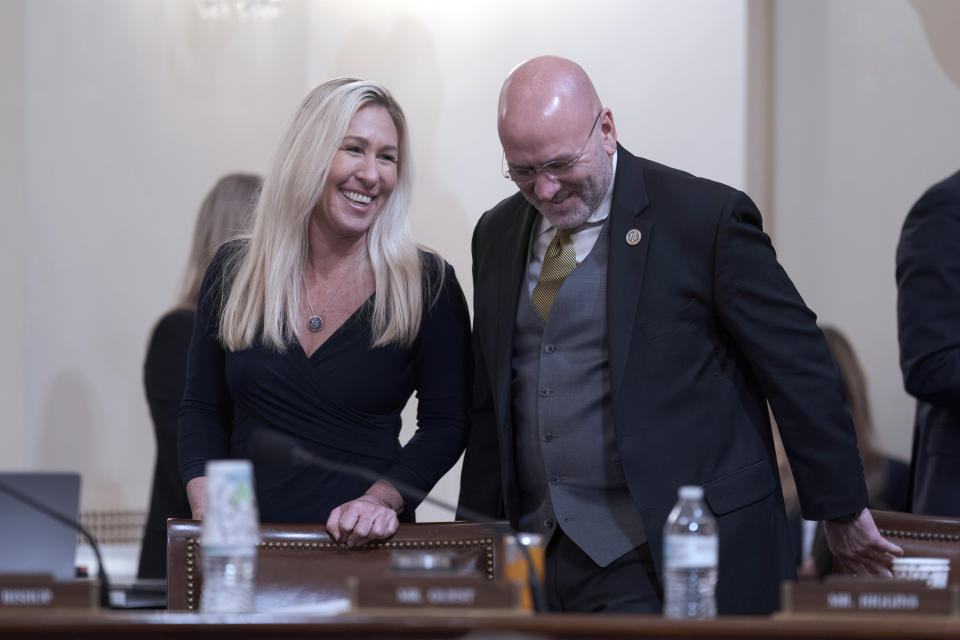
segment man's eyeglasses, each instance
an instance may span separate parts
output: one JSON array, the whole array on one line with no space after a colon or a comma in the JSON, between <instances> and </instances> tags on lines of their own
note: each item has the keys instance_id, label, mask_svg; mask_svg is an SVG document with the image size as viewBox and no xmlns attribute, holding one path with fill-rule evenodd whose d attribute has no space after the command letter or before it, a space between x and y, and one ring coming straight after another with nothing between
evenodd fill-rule
<instances>
[{"instance_id":1,"label":"man's eyeglasses","mask_svg":"<svg viewBox=\"0 0 960 640\"><path fill-rule=\"evenodd\" d=\"M505 160L505 156L502 156L502 170L504 177L511 180L517 184L528 184L532 182L541 174L553 180L562 178L578 164L588 145L589 141L592 136L603 110L598 113L579 153L574 158L561 158L550 161L537 168L524 167L520 168L510 167Z\"/></svg>"}]
</instances>

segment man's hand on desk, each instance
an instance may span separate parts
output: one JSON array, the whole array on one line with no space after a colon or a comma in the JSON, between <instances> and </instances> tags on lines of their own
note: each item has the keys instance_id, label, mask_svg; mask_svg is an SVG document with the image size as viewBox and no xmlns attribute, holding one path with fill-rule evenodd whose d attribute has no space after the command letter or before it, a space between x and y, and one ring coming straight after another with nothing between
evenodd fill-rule
<instances>
[{"instance_id":1,"label":"man's hand on desk","mask_svg":"<svg viewBox=\"0 0 960 640\"><path fill-rule=\"evenodd\" d=\"M856 518L847 523L824 521L824 528L828 545L836 560L845 570L858 575L875 575L893 577L890 569L893 558L903 555L903 550L882 537L869 510L864 508Z\"/></svg>"}]
</instances>

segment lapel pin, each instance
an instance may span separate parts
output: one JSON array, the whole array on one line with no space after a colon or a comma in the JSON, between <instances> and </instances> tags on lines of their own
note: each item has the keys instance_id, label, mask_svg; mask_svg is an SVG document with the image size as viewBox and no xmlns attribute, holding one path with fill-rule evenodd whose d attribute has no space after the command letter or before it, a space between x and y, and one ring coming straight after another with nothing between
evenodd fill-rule
<instances>
[{"instance_id":1,"label":"lapel pin","mask_svg":"<svg viewBox=\"0 0 960 640\"><path fill-rule=\"evenodd\" d=\"M641 239L641 232L637 229L630 229L626 235L626 241L628 245L633 246L637 245Z\"/></svg>"}]
</instances>

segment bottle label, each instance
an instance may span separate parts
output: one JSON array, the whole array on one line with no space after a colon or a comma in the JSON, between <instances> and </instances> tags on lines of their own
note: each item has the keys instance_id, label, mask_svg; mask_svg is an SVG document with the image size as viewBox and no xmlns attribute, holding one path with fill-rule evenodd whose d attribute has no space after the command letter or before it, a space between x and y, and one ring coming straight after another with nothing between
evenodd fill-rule
<instances>
[{"instance_id":1,"label":"bottle label","mask_svg":"<svg viewBox=\"0 0 960 640\"><path fill-rule=\"evenodd\" d=\"M718 563L718 540L716 536L673 535L665 537L664 554L664 563L667 568L701 568L716 567Z\"/></svg>"},{"instance_id":2,"label":"bottle label","mask_svg":"<svg viewBox=\"0 0 960 640\"><path fill-rule=\"evenodd\" d=\"M201 547L204 557L223 556L230 556L253 557L257 556L257 545L214 545L201 542Z\"/></svg>"}]
</instances>

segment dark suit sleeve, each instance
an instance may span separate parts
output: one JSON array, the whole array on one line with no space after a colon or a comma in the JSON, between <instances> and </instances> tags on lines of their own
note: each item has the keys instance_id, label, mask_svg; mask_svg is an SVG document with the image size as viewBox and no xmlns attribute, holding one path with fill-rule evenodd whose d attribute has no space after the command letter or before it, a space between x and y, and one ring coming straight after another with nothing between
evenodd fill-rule
<instances>
[{"instance_id":1,"label":"dark suit sleeve","mask_svg":"<svg viewBox=\"0 0 960 640\"><path fill-rule=\"evenodd\" d=\"M901 368L906 390L918 399L955 413L960 413L960 172L950 179L931 188L911 209L905 222L897 252L898 324Z\"/></svg>"},{"instance_id":2,"label":"dark suit sleeve","mask_svg":"<svg viewBox=\"0 0 960 640\"><path fill-rule=\"evenodd\" d=\"M776 258L771 242L763 231L759 211L746 195L736 191L727 199L719 219L715 240L715 304L720 320L746 359L773 410L796 481L804 518L814 520L828 519L851 513L867 505L867 493L852 420L843 400L839 371L816 324L816 316L806 305Z\"/></svg>"},{"instance_id":3,"label":"dark suit sleeve","mask_svg":"<svg viewBox=\"0 0 960 640\"><path fill-rule=\"evenodd\" d=\"M474 232L472 244L474 295L474 320L473 338L474 368L472 400L469 415L469 433L462 470L458 505L493 518L504 517L501 483L499 445L488 372L480 346L476 321L478 308L483 302L479 299L477 281L477 248L480 224ZM457 519L468 519L458 511Z\"/></svg>"}]
</instances>

